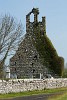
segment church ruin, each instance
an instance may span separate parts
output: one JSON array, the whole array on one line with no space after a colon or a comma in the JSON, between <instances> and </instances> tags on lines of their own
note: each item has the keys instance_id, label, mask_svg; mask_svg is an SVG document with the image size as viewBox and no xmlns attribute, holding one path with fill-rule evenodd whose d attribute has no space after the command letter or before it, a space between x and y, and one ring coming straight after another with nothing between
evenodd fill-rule
<instances>
[{"instance_id":1,"label":"church ruin","mask_svg":"<svg viewBox=\"0 0 67 100\"><path fill-rule=\"evenodd\" d=\"M36 38L35 34L33 33L36 33L36 35L39 34L40 34L41 38L43 38L43 37L46 33L46 21L45 17L42 17L42 22L38 21L38 18L39 12L38 8L33 8L31 12L29 12L26 16L26 32L25 36L20 45L16 53L10 60L10 69L12 77L23 78L39 78L39 77L41 78L47 74L47 73L54 74L54 71L50 69L52 68L46 67L51 65L50 64L48 60L51 60L49 59L44 61L43 55L42 57L41 55L35 45L36 45ZM34 18L34 22L30 22L30 16L33 12ZM45 64L42 63L45 62ZM36 29L37 27L37 31Z\"/></svg>"}]
</instances>

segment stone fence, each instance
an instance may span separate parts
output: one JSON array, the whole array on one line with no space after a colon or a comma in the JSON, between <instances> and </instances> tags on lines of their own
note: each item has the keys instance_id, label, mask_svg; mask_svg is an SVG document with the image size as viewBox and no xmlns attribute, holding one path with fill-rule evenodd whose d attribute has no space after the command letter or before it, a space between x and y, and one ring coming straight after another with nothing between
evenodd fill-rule
<instances>
[{"instance_id":1,"label":"stone fence","mask_svg":"<svg viewBox=\"0 0 67 100\"><path fill-rule=\"evenodd\" d=\"M14 92L12 93L17 92L29 91L36 90L49 89L56 88L67 87L67 78L60 78L58 79L43 79L45 80L41 79L12 79L7 81L3 80L0 80L0 94L10 93Z\"/></svg>"}]
</instances>

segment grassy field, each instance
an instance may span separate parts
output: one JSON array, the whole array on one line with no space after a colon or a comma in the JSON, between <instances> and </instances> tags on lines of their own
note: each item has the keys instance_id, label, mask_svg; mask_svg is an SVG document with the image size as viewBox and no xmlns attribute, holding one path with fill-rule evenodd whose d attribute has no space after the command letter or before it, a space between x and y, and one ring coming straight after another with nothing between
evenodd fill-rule
<instances>
[{"instance_id":1,"label":"grassy field","mask_svg":"<svg viewBox=\"0 0 67 100\"><path fill-rule=\"evenodd\" d=\"M18 93L14 93L4 94L0 94L0 99L12 98L16 97L27 96L33 95L44 94L57 93L58 92L67 91L67 88L61 88L57 89L51 89L36 91L38 90L34 91L22 92ZM53 100L51 99L55 100L54 98L52 98L48 100ZM57 100L62 100L60 99L56 99ZM67 100L67 99L63 99L63 100ZM65 97L67 95L66 93Z\"/></svg>"}]
</instances>

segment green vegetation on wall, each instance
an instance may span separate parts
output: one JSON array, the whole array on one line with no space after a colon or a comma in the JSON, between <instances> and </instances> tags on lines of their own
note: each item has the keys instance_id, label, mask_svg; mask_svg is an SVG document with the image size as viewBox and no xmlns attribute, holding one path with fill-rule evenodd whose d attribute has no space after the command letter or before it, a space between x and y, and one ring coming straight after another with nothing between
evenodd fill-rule
<instances>
[{"instance_id":1,"label":"green vegetation on wall","mask_svg":"<svg viewBox=\"0 0 67 100\"><path fill-rule=\"evenodd\" d=\"M50 69L56 74L59 76L62 76L63 75L64 63L64 59L61 57L59 57L52 43L48 37L47 36L45 32L44 33L40 31L39 26L37 23L35 26L34 24L34 31L33 29L34 34L32 40L33 38L33 42L36 48L39 53L41 59L43 59L43 63L42 61L43 65L44 65L48 67L50 68L48 69Z\"/></svg>"},{"instance_id":2,"label":"green vegetation on wall","mask_svg":"<svg viewBox=\"0 0 67 100\"><path fill-rule=\"evenodd\" d=\"M67 78L67 68L64 69L63 78Z\"/></svg>"}]
</instances>

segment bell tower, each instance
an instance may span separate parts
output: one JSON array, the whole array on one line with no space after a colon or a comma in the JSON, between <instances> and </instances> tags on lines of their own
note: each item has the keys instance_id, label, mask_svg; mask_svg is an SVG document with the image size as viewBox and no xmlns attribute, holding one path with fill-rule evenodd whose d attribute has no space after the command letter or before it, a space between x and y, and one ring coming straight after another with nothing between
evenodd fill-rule
<instances>
[{"instance_id":1,"label":"bell tower","mask_svg":"<svg viewBox=\"0 0 67 100\"><path fill-rule=\"evenodd\" d=\"M37 8L33 8L31 11L31 12L29 12L26 16L26 33L31 33L31 29L33 29L34 24L38 23L39 27L39 29L40 29L42 34L46 33L46 20L45 19L47 18L43 17L42 18L42 22L38 21L39 9ZM31 13L35 14L34 15L34 22L30 22L30 17Z\"/></svg>"}]
</instances>

